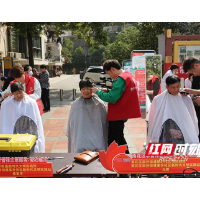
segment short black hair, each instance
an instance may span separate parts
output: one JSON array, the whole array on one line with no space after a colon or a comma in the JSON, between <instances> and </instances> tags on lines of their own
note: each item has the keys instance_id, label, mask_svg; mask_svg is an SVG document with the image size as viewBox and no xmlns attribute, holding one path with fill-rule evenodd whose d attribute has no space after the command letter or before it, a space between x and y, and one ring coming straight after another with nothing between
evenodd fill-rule
<instances>
[{"instance_id":1,"label":"short black hair","mask_svg":"<svg viewBox=\"0 0 200 200\"><path fill-rule=\"evenodd\" d=\"M40 68L43 69L45 68L46 70L46 66L45 65L41 65Z\"/></svg>"},{"instance_id":2,"label":"short black hair","mask_svg":"<svg viewBox=\"0 0 200 200\"><path fill-rule=\"evenodd\" d=\"M11 92L13 93L14 92L23 90L24 91L23 85L19 82L14 82L11 86Z\"/></svg>"},{"instance_id":3,"label":"short black hair","mask_svg":"<svg viewBox=\"0 0 200 200\"><path fill-rule=\"evenodd\" d=\"M168 85L168 86L172 84L174 84L178 82L180 83L180 78L178 76L174 75L170 76L169 75L166 79L166 85Z\"/></svg>"},{"instance_id":4,"label":"short black hair","mask_svg":"<svg viewBox=\"0 0 200 200\"><path fill-rule=\"evenodd\" d=\"M194 57L190 57L184 61L183 64L183 69L185 73L186 73L189 71L187 70L194 69L194 64L197 64L195 63L199 64L200 62L200 60L198 58Z\"/></svg>"},{"instance_id":5,"label":"short black hair","mask_svg":"<svg viewBox=\"0 0 200 200\"><path fill-rule=\"evenodd\" d=\"M24 69L24 73L26 71L27 72L29 70L30 66L25 66Z\"/></svg>"},{"instance_id":6,"label":"short black hair","mask_svg":"<svg viewBox=\"0 0 200 200\"><path fill-rule=\"evenodd\" d=\"M6 81L8 79L5 77L1 77L1 81Z\"/></svg>"},{"instance_id":7,"label":"short black hair","mask_svg":"<svg viewBox=\"0 0 200 200\"><path fill-rule=\"evenodd\" d=\"M195 76L194 75L193 73L189 73L188 78L190 79L191 76Z\"/></svg>"},{"instance_id":8,"label":"short black hair","mask_svg":"<svg viewBox=\"0 0 200 200\"><path fill-rule=\"evenodd\" d=\"M117 60L113 59L109 60L106 60L103 64L103 70L106 71L104 70L109 71L111 70L111 67L115 68L119 70L121 69L121 65L120 64Z\"/></svg>"},{"instance_id":9,"label":"short black hair","mask_svg":"<svg viewBox=\"0 0 200 200\"><path fill-rule=\"evenodd\" d=\"M171 71L175 69L179 69L178 65L174 64L173 63L170 67L170 69Z\"/></svg>"},{"instance_id":10,"label":"short black hair","mask_svg":"<svg viewBox=\"0 0 200 200\"><path fill-rule=\"evenodd\" d=\"M85 87L93 87L91 82L88 80L82 80L79 82L79 86L80 90Z\"/></svg>"}]
</instances>

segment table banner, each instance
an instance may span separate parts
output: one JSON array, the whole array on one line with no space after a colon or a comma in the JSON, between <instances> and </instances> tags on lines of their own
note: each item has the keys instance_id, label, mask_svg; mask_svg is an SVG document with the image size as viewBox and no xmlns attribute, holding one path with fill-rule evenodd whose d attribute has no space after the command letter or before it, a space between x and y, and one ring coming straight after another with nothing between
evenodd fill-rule
<instances>
[{"instance_id":1,"label":"table banner","mask_svg":"<svg viewBox=\"0 0 200 200\"><path fill-rule=\"evenodd\" d=\"M198 171L200 171L200 157L186 157L174 156L170 157L170 156L166 157L152 156L145 156L145 154L141 154L136 156L136 158L131 158L127 155L123 154L125 155L119 155L114 158L113 163L113 169L117 172L121 174L139 174L137 173L149 174L178 173L183 173L184 169L186 169L187 167L191 167ZM195 172L193 170L189 169L187 171L187 173Z\"/></svg>"},{"instance_id":2,"label":"table banner","mask_svg":"<svg viewBox=\"0 0 200 200\"><path fill-rule=\"evenodd\" d=\"M47 163L47 158L43 158L43 157L38 158L30 157L32 158L19 157L15 157L11 158L7 157L3 157L1 158L0 159L0 177L53 177L53 170L52 163Z\"/></svg>"}]
</instances>

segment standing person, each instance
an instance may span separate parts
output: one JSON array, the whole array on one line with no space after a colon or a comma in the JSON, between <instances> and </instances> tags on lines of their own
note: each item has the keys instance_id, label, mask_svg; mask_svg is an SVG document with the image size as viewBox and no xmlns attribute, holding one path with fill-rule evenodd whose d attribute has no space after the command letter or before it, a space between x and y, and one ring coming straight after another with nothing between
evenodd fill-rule
<instances>
[{"instance_id":1,"label":"standing person","mask_svg":"<svg viewBox=\"0 0 200 200\"><path fill-rule=\"evenodd\" d=\"M49 80L49 72L47 70L45 65L41 65L40 67L41 71L41 73L39 73L39 81L41 85L42 91L41 99L42 99L43 104L44 108L43 111L46 112L50 112L50 106L49 91L49 85L50 87Z\"/></svg>"},{"instance_id":2,"label":"standing person","mask_svg":"<svg viewBox=\"0 0 200 200\"><path fill-rule=\"evenodd\" d=\"M76 71L76 70L77 69L73 68L72 72L75 77Z\"/></svg>"},{"instance_id":3,"label":"standing person","mask_svg":"<svg viewBox=\"0 0 200 200\"><path fill-rule=\"evenodd\" d=\"M33 77L35 77L36 79L40 79L39 78L38 74L37 69L33 68Z\"/></svg>"},{"instance_id":4,"label":"standing person","mask_svg":"<svg viewBox=\"0 0 200 200\"><path fill-rule=\"evenodd\" d=\"M192 84L194 75L191 73L190 72L187 79L185 79L185 88L190 88L191 89L192 88Z\"/></svg>"},{"instance_id":5,"label":"standing person","mask_svg":"<svg viewBox=\"0 0 200 200\"><path fill-rule=\"evenodd\" d=\"M11 85L15 82L21 82L24 88L24 92L25 90L27 95L28 94L31 98L35 100L37 104L41 115L43 114L43 108L42 103L40 97L41 99L41 89L39 81L33 77L29 76L24 74L24 68L18 63L16 63L14 67L11 69L10 74L15 80L11 82L7 89L3 92L1 94L3 98L5 98L12 95L11 92Z\"/></svg>"},{"instance_id":6,"label":"standing person","mask_svg":"<svg viewBox=\"0 0 200 200\"><path fill-rule=\"evenodd\" d=\"M200 95L200 60L198 58L194 57L190 57L184 61L183 65L183 69L186 74L188 72L194 74L193 80L192 83L192 89L183 89L189 93L195 95ZM200 131L200 106L198 106L200 101L200 97L197 97L197 96L192 99L194 99L194 103L196 114L198 119L199 133ZM199 135L199 139L200 141L200 137Z\"/></svg>"},{"instance_id":7,"label":"standing person","mask_svg":"<svg viewBox=\"0 0 200 200\"><path fill-rule=\"evenodd\" d=\"M33 74L32 69L33 68L29 66L25 66L24 69L24 71L25 75L32 76Z\"/></svg>"},{"instance_id":8,"label":"standing person","mask_svg":"<svg viewBox=\"0 0 200 200\"><path fill-rule=\"evenodd\" d=\"M1 87L2 89L7 79L6 77L1 77Z\"/></svg>"},{"instance_id":9,"label":"standing person","mask_svg":"<svg viewBox=\"0 0 200 200\"><path fill-rule=\"evenodd\" d=\"M173 64L170 66L170 70L167 71L161 80L161 82L162 92L166 90L167 89L166 86L166 79L168 76L172 76L173 75L177 72L178 72L178 68L179 69L178 65L174 64Z\"/></svg>"},{"instance_id":10,"label":"standing person","mask_svg":"<svg viewBox=\"0 0 200 200\"><path fill-rule=\"evenodd\" d=\"M108 135L108 146L114 141L119 145L127 145L123 132L124 128L124 124L128 119L133 118L137 118L141 117L141 112L139 102L136 85L135 80L133 76L130 72L122 72L121 66L117 60L108 60L104 62L103 67L104 71L114 80L112 84L112 89L110 90L104 89L100 90L95 87L92 88L92 92L98 94L99 98L108 103L108 110L107 121L109 122ZM129 153L128 146L126 153Z\"/></svg>"},{"instance_id":11,"label":"standing person","mask_svg":"<svg viewBox=\"0 0 200 200\"><path fill-rule=\"evenodd\" d=\"M148 71L147 73L146 71L146 76L147 88L146 92L149 97L150 101L152 102L152 101L156 95L162 94L161 93L161 88L160 79L155 75L149 75Z\"/></svg>"},{"instance_id":12,"label":"standing person","mask_svg":"<svg viewBox=\"0 0 200 200\"><path fill-rule=\"evenodd\" d=\"M8 87L10 83L11 82L15 80L12 76L11 78L11 74L9 70L8 77L5 81L3 86L2 91L5 91Z\"/></svg>"}]
</instances>

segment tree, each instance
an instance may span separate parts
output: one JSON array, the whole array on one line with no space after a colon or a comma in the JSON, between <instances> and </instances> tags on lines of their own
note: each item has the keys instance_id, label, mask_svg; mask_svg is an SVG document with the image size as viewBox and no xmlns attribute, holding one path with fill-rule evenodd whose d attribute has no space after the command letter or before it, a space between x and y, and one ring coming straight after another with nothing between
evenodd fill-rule
<instances>
[{"instance_id":1,"label":"tree","mask_svg":"<svg viewBox=\"0 0 200 200\"><path fill-rule=\"evenodd\" d=\"M73 59L75 63L80 63L78 64L83 63L84 63L84 60L85 56L83 50L84 49L80 46L77 48L76 48L73 54Z\"/></svg>"},{"instance_id":2,"label":"tree","mask_svg":"<svg viewBox=\"0 0 200 200\"><path fill-rule=\"evenodd\" d=\"M116 40L111 44L106 47L104 52L103 55L104 60L109 59L117 59L121 64L123 60L130 59L130 56L131 52L134 48L135 43L137 39L139 31L138 31L136 27L132 26L125 29L120 33L118 35Z\"/></svg>"},{"instance_id":3,"label":"tree","mask_svg":"<svg viewBox=\"0 0 200 200\"><path fill-rule=\"evenodd\" d=\"M69 39L70 38L65 38L64 41L62 48L62 54L65 59L65 62L68 63L72 63L72 58L73 60L72 53L73 55L74 42Z\"/></svg>"},{"instance_id":4,"label":"tree","mask_svg":"<svg viewBox=\"0 0 200 200\"><path fill-rule=\"evenodd\" d=\"M200 23L186 22L145 22L141 23L138 23L137 26L136 26L139 32L135 45L135 49L140 50L155 50L158 54L158 36L161 34L163 34L165 29L172 29L173 34L183 34L187 35L194 34L199 34L199 27L196 25Z\"/></svg>"},{"instance_id":5,"label":"tree","mask_svg":"<svg viewBox=\"0 0 200 200\"><path fill-rule=\"evenodd\" d=\"M55 31L56 35L59 36L66 31L71 30L76 37L76 39L83 39L87 42L88 46L95 46L97 49L100 44L106 45L108 42L107 31L103 31L103 26L104 28L105 23L87 22L77 22L79 23L71 22L9 22L8 21L7 26L12 26L13 28L18 34L23 36L28 39L29 59L29 65L33 67L34 67L33 50L32 38L39 38L42 32L50 27L52 27Z\"/></svg>"},{"instance_id":6,"label":"tree","mask_svg":"<svg viewBox=\"0 0 200 200\"><path fill-rule=\"evenodd\" d=\"M103 55L102 55L105 50L105 46L102 45L98 48L100 49L94 49L96 48L92 47L89 49L90 61L90 65L102 65L103 61Z\"/></svg>"},{"instance_id":7,"label":"tree","mask_svg":"<svg viewBox=\"0 0 200 200\"><path fill-rule=\"evenodd\" d=\"M150 75L154 75L158 76L158 77L161 81L161 75L162 61L160 56L146 56L146 67L147 71Z\"/></svg>"}]
</instances>

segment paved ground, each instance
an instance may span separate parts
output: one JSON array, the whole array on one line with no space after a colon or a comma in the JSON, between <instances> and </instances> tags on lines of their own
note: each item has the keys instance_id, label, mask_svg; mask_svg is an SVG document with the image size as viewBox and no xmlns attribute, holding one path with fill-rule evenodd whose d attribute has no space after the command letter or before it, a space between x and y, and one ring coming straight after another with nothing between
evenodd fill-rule
<instances>
[{"instance_id":1,"label":"paved ground","mask_svg":"<svg viewBox=\"0 0 200 200\"><path fill-rule=\"evenodd\" d=\"M71 105L73 102L72 97L73 99L72 90L73 88L77 90L77 97L81 96L78 87L79 75L74 76L72 75L62 75L61 77L55 78L50 78L50 93L51 101L50 99L51 107L51 111L42 115L42 119L44 128L45 140L45 148L47 153L51 152L52 153L62 153L67 152L68 146L68 139L66 135L67 124ZM146 139L146 123L144 118L138 118L136 119L129 119L125 124L125 132L124 130L126 140L129 148L130 153L135 153L139 152L143 150L143 144ZM60 92L59 94L60 89L64 89L64 97L63 101L60 101Z\"/></svg>"}]
</instances>

